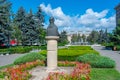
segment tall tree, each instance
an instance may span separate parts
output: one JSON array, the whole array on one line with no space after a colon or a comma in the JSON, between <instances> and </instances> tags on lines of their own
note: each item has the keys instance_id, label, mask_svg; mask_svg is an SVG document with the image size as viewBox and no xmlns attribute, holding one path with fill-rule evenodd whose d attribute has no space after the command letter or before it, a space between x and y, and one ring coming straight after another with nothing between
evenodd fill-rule
<instances>
[{"instance_id":1,"label":"tall tree","mask_svg":"<svg viewBox=\"0 0 120 80\"><path fill-rule=\"evenodd\" d=\"M60 35L59 43L66 44L68 43L67 34L67 32L63 30L60 34L59 37Z\"/></svg>"},{"instance_id":2,"label":"tall tree","mask_svg":"<svg viewBox=\"0 0 120 80\"><path fill-rule=\"evenodd\" d=\"M118 24L114 31L113 39L114 41L113 40L114 44L115 45L120 45L120 19L118 23Z\"/></svg>"},{"instance_id":3,"label":"tall tree","mask_svg":"<svg viewBox=\"0 0 120 80\"><path fill-rule=\"evenodd\" d=\"M41 7L38 7L38 10L35 16L35 20L36 24L35 22L37 28L40 40L40 43L43 44L44 44L45 40L46 31L43 26L45 26L43 24L45 20L44 17L44 15L42 11Z\"/></svg>"},{"instance_id":4,"label":"tall tree","mask_svg":"<svg viewBox=\"0 0 120 80\"><path fill-rule=\"evenodd\" d=\"M22 27L22 34L23 38L22 39L23 45L32 45L37 43L39 39L38 40L37 30L36 32L35 22L33 18L33 14L31 9L30 12L26 15L25 20L24 27Z\"/></svg>"},{"instance_id":5,"label":"tall tree","mask_svg":"<svg viewBox=\"0 0 120 80\"><path fill-rule=\"evenodd\" d=\"M79 33L77 37L77 42L81 42L81 38L82 38Z\"/></svg>"},{"instance_id":6,"label":"tall tree","mask_svg":"<svg viewBox=\"0 0 120 80\"><path fill-rule=\"evenodd\" d=\"M11 29L10 23L11 21L10 17L11 15L11 3L9 1L5 0L0 0L0 45L4 43L7 44L9 44L10 40L10 36L11 32L10 33Z\"/></svg>"},{"instance_id":7,"label":"tall tree","mask_svg":"<svg viewBox=\"0 0 120 80\"><path fill-rule=\"evenodd\" d=\"M109 41L108 32L106 28L105 31L103 35L104 43L107 43Z\"/></svg>"},{"instance_id":8,"label":"tall tree","mask_svg":"<svg viewBox=\"0 0 120 80\"><path fill-rule=\"evenodd\" d=\"M37 21L38 26L37 26L39 30L40 43L41 41L42 45L45 41L46 30L45 30L43 26L45 26L43 24L45 20L44 17L44 15L42 11L41 7L38 7L38 10L36 14L36 18L38 19L38 23Z\"/></svg>"},{"instance_id":9,"label":"tall tree","mask_svg":"<svg viewBox=\"0 0 120 80\"><path fill-rule=\"evenodd\" d=\"M101 29L99 32L98 44L99 43L101 44L105 42L104 35L104 31Z\"/></svg>"},{"instance_id":10,"label":"tall tree","mask_svg":"<svg viewBox=\"0 0 120 80\"><path fill-rule=\"evenodd\" d=\"M26 11L25 10L23 7L20 7L17 12L15 16L14 22L15 20L17 24L20 29L22 28L25 22Z\"/></svg>"},{"instance_id":11,"label":"tall tree","mask_svg":"<svg viewBox=\"0 0 120 80\"><path fill-rule=\"evenodd\" d=\"M86 38L85 34L81 34L83 35L81 36L83 40L83 42L86 42Z\"/></svg>"},{"instance_id":12,"label":"tall tree","mask_svg":"<svg viewBox=\"0 0 120 80\"><path fill-rule=\"evenodd\" d=\"M13 23L13 30L14 28L13 33L13 38L17 39L17 42L20 43L21 43L23 37L22 36L22 27L24 27L25 21L26 12L24 8L22 7L20 7L17 12L15 16L14 14Z\"/></svg>"},{"instance_id":13,"label":"tall tree","mask_svg":"<svg viewBox=\"0 0 120 80\"><path fill-rule=\"evenodd\" d=\"M77 36L78 38L77 34L73 34L71 40L73 44L76 42L77 42Z\"/></svg>"},{"instance_id":14,"label":"tall tree","mask_svg":"<svg viewBox=\"0 0 120 80\"><path fill-rule=\"evenodd\" d=\"M99 35L97 31L93 30L89 35L87 39L87 41L93 44L98 42Z\"/></svg>"}]
</instances>

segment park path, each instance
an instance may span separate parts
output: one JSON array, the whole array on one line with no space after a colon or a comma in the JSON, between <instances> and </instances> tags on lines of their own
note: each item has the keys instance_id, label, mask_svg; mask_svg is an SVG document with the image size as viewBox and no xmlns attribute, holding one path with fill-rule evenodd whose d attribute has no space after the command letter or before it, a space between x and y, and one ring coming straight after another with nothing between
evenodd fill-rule
<instances>
[{"instance_id":1,"label":"park path","mask_svg":"<svg viewBox=\"0 0 120 80\"><path fill-rule=\"evenodd\" d=\"M96 51L100 52L101 55L104 56L110 57L112 59L116 62L116 68L120 73L120 51L118 51L106 50L104 46L92 46Z\"/></svg>"},{"instance_id":2,"label":"park path","mask_svg":"<svg viewBox=\"0 0 120 80\"><path fill-rule=\"evenodd\" d=\"M10 64L12 64L16 58L20 57L21 56L25 54L12 54L10 55L3 55L1 56L0 54L0 67L3 66Z\"/></svg>"}]
</instances>

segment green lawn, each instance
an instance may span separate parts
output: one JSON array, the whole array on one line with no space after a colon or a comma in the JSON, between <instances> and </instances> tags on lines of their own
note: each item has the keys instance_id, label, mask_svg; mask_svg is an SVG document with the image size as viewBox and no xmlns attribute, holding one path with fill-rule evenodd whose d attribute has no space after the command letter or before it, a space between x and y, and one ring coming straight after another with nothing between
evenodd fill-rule
<instances>
[{"instance_id":1,"label":"green lawn","mask_svg":"<svg viewBox=\"0 0 120 80\"><path fill-rule=\"evenodd\" d=\"M90 75L91 75L91 80L120 80L120 73L113 68L92 68L92 71Z\"/></svg>"}]
</instances>

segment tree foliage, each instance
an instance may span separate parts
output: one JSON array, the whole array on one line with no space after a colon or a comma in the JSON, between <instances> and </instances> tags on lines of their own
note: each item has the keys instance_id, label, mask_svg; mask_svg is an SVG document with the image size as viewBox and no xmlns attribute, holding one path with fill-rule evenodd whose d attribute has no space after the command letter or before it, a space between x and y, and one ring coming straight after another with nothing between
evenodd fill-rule
<instances>
[{"instance_id":1,"label":"tree foliage","mask_svg":"<svg viewBox=\"0 0 120 80\"><path fill-rule=\"evenodd\" d=\"M60 35L59 43L63 44L67 44L68 42L67 36L67 32L63 30L60 34L59 37Z\"/></svg>"},{"instance_id":2,"label":"tree foliage","mask_svg":"<svg viewBox=\"0 0 120 80\"><path fill-rule=\"evenodd\" d=\"M20 7L15 15L13 15L13 26L12 24L13 30L13 36L12 34L13 38L13 39L17 39L18 45L20 45L18 44L22 42L22 34L21 30L25 21L25 17L26 13L25 9L22 7ZM18 37L18 35L19 35L19 36Z\"/></svg>"},{"instance_id":3,"label":"tree foliage","mask_svg":"<svg viewBox=\"0 0 120 80\"><path fill-rule=\"evenodd\" d=\"M81 34L78 34L77 39L78 42L80 42L82 38L80 35Z\"/></svg>"},{"instance_id":4,"label":"tree foliage","mask_svg":"<svg viewBox=\"0 0 120 80\"><path fill-rule=\"evenodd\" d=\"M18 38L17 36L14 36L18 39L16 40L20 40L21 38L22 44L23 45L35 45L33 44L40 45L44 40L45 42L45 37L46 33L44 27L43 28L44 24L43 26L44 20L44 16L40 7L39 6L38 10L36 14L33 14L32 9L31 9L29 13L26 13L25 9L22 7L20 7L16 15L15 14L14 23L16 27L14 28L17 30L21 30L17 32L15 32L15 35L19 35L22 36Z\"/></svg>"},{"instance_id":5,"label":"tree foliage","mask_svg":"<svg viewBox=\"0 0 120 80\"><path fill-rule=\"evenodd\" d=\"M10 20L11 12L11 3L6 0L0 0L0 45L3 44L9 44L11 31L11 25L10 27L11 18Z\"/></svg>"},{"instance_id":6,"label":"tree foliage","mask_svg":"<svg viewBox=\"0 0 120 80\"><path fill-rule=\"evenodd\" d=\"M93 44L93 43L97 43L99 37L99 33L97 31L93 30L89 35L87 39L89 42Z\"/></svg>"},{"instance_id":7,"label":"tree foliage","mask_svg":"<svg viewBox=\"0 0 120 80\"><path fill-rule=\"evenodd\" d=\"M112 40L110 41L114 42L114 45L120 45L120 19L119 22L115 29L113 33Z\"/></svg>"},{"instance_id":8,"label":"tree foliage","mask_svg":"<svg viewBox=\"0 0 120 80\"><path fill-rule=\"evenodd\" d=\"M76 41L77 43L78 35L77 34L73 34L72 37L71 42L72 40L73 45Z\"/></svg>"},{"instance_id":9,"label":"tree foliage","mask_svg":"<svg viewBox=\"0 0 120 80\"><path fill-rule=\"evenodd\" d=\"M45 42L46 30L43 28L44 24L43 26L44 21L45 21L43 12L42 11L41 7L38 7L38 10L35 16L35 24L38 31L41 44L44 44Z\"/></svg>"},{"instance_id":10,"label":"tree foliage","mask_svg":"<svg viewBox=\"0 0 120 80\"><path fill-rule=\"evenodd\" d=\"M107 29L104 31L103 30L97 31L93 30L89 35L87 39L88 42L92 44L97 43L102 44L108 42L109 39Z\"/></svg>"}]
</instances>

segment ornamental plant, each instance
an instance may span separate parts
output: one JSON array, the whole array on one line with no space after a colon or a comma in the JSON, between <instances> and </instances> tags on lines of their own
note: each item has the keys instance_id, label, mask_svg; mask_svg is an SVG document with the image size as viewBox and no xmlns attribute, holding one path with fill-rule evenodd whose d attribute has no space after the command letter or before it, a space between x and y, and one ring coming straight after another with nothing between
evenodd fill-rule
<instances>
[{"instance_id":1,"label":"ornamental plant","mask_svg":"<svg viewBox=\"0 0 120 80\"><path fill-rule=\"evenodd\" d=\"M48 76L45 80L90 80L90 65L88 64L81 63L77 62L76 65L76 66L73 71L69 74L62 72L50 72Z\"/></svg>"},{"instance_id":2,"label":"ornamental plant","mask_svg":"<svg viewBox=\"0 0 120 80\"><path fill-rule=\"evenodd\" d=\"M28 80L31 76L31 75L27 70L37 66L38 65L43 64L43 62L39 61L34 61L32 62L28 62L25 64L19 65L5 69L4 71L6 74L5 80Z\"/></svg>"},{"instance_id":3,"label":"ornamental plant","mask_svg":"<svg viewBox=\"0 0 120 80\"><path fill-rule=\"evenodd\" d=\"M76 66L70 75L71 77L71 79L76 80L90 80L90 65L89 64L85 64L77 62L76 65Z\"/></svg>"}]
</instances>

